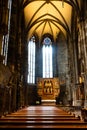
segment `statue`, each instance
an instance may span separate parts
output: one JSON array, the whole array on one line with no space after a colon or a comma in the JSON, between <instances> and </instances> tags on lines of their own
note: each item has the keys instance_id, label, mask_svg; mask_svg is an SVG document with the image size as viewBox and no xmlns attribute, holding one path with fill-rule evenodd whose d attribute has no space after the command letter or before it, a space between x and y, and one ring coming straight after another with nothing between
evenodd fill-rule
<instances>
[{"instance_id":1,"label":"statue","mask_svg":"<svg viewBox=\"0 0 87 130\"><path fill-rule=\"evenodd\" d=\"M0 55L0 84L2 84L7 85L7 84L9 81L10 75L11 77L11 72L8 66L5 66L3 63L4 56Z\"/></svg>"}]
</instances>

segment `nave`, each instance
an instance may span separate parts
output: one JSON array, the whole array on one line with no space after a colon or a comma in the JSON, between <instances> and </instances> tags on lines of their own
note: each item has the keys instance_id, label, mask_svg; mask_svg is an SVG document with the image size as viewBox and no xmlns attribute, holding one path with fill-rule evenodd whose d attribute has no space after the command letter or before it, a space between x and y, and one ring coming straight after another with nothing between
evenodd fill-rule
<instances>
[{"instance_id":1,"label":"nave","mask_svg":"<svg viewBox=\"0 0 87 130\"><path fill-rule=\"evenodd\" d=\"M14 113L8 114L4 116L0 117L0 128L87 128L87 123L82 120L79 116L74 116L76 115L72 113L67 111L61 107L56 106L52 106L42 105L41 106L37 105L38 106L30 106L23 108L22 108L15 112Z\"/></svg>"}]
</instances>

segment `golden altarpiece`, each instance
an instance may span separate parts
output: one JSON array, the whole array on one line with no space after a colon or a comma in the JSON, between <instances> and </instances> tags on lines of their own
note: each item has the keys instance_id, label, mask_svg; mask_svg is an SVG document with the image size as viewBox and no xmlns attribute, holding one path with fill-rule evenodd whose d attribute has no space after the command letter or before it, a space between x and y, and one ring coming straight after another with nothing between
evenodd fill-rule
<instances>
[{"instance_id":1,"label":"golden altarpiece","mask_svg":"<svg viewBox=\"0 0 87 130\"><path fill-rule=\"evenodd\" d=\"M38 78L37 81L37 90L38 94L41 98L43 100L55 100L58 95L59 95L60 91L60 86L59 79L57 78Z\"/></svg>"}]
</instances>

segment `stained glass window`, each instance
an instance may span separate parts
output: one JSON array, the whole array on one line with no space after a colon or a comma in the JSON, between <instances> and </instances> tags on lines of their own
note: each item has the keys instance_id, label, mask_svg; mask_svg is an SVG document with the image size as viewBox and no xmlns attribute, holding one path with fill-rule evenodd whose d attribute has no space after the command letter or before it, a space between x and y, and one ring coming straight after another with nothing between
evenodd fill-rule
<instances>
[{"instance_id":1,"label":"stained glass window","mask_svg":"<svg viewBox=\"0 0 87 130\"><path fill-rule=\"evenodd\" d=\"M28 83L35 83L35 37L32 37L28 44L28 80L27 78Z\"/></svg>"},{"instance_id":2,"label":"stained glass window","mask_svg":"<svg viewBox=\"0 0 87 130\"><path fill-rule=\"evenodd\" d=\"M43 42L43 47L42 51L43 59L43 78L52 78L53 76L53 72L52 59L52 43L50 38L48 37L46 37Z\"/></svg>"}]
</instances>

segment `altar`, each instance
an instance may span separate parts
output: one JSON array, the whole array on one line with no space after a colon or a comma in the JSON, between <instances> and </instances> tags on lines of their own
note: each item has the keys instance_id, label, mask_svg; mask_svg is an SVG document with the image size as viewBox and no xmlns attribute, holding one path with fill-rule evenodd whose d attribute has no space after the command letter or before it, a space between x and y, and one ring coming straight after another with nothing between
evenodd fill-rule
<instances>
[{"instance_id":1,"label":"altar","mask_svg":"<svg viewBox=\"0 0 87 130\"><path fill-rule=\"evenodd\" d=\"M58 95L59 95L60 91L60 85L58 77L56 78L38 78L37 81L37 92L39 96L40 96L42 100L55 100Z\"/></svg>"}]
</instances>

